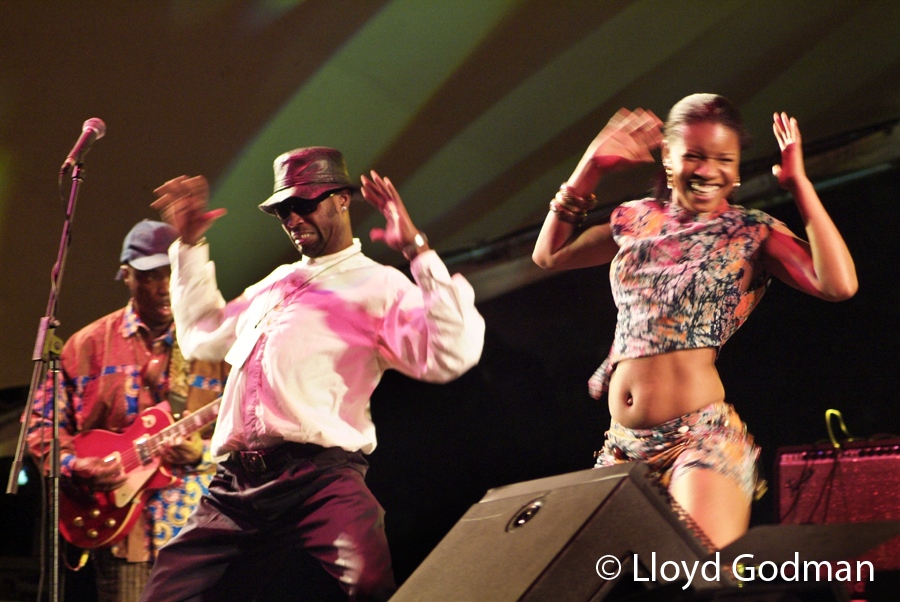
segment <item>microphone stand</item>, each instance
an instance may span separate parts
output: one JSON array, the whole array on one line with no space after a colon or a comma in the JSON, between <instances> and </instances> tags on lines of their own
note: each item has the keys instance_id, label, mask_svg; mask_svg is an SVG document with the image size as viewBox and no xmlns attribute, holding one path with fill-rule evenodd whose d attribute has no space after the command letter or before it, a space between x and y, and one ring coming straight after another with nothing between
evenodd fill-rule
<instances>
[{"instance_id":1,"label":"microphone stand","mask_svg":"<svg viewBox=\"0 0 900 602\"><path fill-rule=\"evenodd\" d=\"M60 357L62 342L55 334L55 328L60 324L55 317L67 254L71 236L71 230L81 179L82 164L76 163L73 169L71 190L57 260L51 273L51 287L46 314L40 319L33 356L34 366L29 393L25 408L16 451L11 468L7 489L8 494L17 494L19 473L22 468L28 429L33 411L35 395L44 382L44 373L52 374L53 384L52 399L53 417L48 480L50 484L50 521L49 538L51 550L50 577L50 601L56 602L60 601L60 569L61 559L59 535L60 464L59 413ZM46 417L46 399L43 411ZM60 173L60 183L64 174Z\"/></svg>"}]
</instances>

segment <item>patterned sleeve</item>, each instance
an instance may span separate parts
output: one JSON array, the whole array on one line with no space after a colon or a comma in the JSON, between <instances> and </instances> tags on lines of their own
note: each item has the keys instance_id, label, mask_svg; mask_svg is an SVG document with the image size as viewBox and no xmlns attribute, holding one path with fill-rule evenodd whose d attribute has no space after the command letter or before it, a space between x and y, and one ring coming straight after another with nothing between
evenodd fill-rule
<instances>
[{"instance_id":1,"label":"patterned sleeve","mask_svg":"<svg viewBox=\"0 0 900 602\"><path fill-rule=\"evenodd\" d=\"M750 223L763 225L770 229L775 225L786 226L783 222L758 209L749 208L745 208L745 213ZM769 235L767 231L763 239Z\"/></svg>"},{"instance_id":2,"label":"patterned sleeve","mask_svg":"<svg viewBox=\"0 0 900 602\"><path fill-rule=\"evenodd\" d=\"M748 208L743 207L744 223L748 230L755 230L754 238L756 245L762 245L764 241L768 238L772 229L776 225L784 226L783 222L758 209ZM757 259L754 263L757 270L757 274L753 281L748 284L748 292L763 290L768 286L772 276L765 269ZM754 303L751 307L756 307Z\"/></svg>"},{"instance_id":3,"label":"patterned sleeve","mask_svg":"<svg viewBox=\"0 0 900 602\"><path fill-rule=\"evenodd\" d=\"M32 415L26 418L29 422L27 437L29 450L33 458L48 475L50 471L50 449L53 433L53 390L54 380L52 374L48 374L42 387L35 391ZM58 401L60 405L59 435L60 441L61 477L72 477L72 464L76 458L72 441L77 428L73 408L80 400L72 397L83 394L83 386L75 387L66 376L65 372L61 369ZM62 353L67 356L73 348L68 344Z\"/></svg>"},{"instance_id":4,"label":"patterned sleeve","mask_svg":"<svg viewBox=\"0 0 900 602\"><path fill-rule=\"evenodd\" d=\"M644 201L631 201L619 205L612 213L610 217L610 222L612 234L615 242L619 243L621 237L633 235L637 228L641 216L647 213L647 209L644 204Z\"/></svg>"}]
</instances>

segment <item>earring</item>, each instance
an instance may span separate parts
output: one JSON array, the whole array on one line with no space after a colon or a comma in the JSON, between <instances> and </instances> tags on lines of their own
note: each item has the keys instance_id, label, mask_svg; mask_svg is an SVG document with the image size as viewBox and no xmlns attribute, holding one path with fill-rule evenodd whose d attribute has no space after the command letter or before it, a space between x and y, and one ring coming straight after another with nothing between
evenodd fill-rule
<instances>
[{"instance_id":1,"label":"earring","mask_svg":"<svg viewBox=\"0 0 900 602\"><path fill-rule=\"evenodd\" d=\"M673 172L669 163L663 163L665 169L666 175L666 181L668 189L673 189Z\"/></svg>"},{"instance_id":2,"label":"earring","mask_svg":"<svg viewBox=\"0 0 900 602\"><path fill-rule=\"evenodd\" d=\"M347 211L347 207L346 206L342 206L341 209L344 213L345 212Z\"/></svg>"},{"instance_id":3,"label":"earring","mask_svg":"<svg viewBox=\"0 0 900 602\"><path fill-rule=\"evenodd\" d=\"M734 189L735 188L739 188L741 185L740 177L738 176L735 180L733 184Z\"/></svg>"}]
</instances>

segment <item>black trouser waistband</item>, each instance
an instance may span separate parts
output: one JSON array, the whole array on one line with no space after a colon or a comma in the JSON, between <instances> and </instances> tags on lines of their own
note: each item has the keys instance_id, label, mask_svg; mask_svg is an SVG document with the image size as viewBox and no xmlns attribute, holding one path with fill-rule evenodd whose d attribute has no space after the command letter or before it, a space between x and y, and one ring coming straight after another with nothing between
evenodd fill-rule
<instances>
[{"instance_id":1,"label":"black trouser waistband","mask_svg":"<svg viewBox=\"0 0 900 602\"><path fill-rule=\"evenodd\" d=\"M230 453L229 460L239 464L248 473L259 474L280 470L291 460L309 458L313 457L327 449L315 444L308 443L286 442L274 447L252 451L236 451Z\"/></svg>"}]
</instances>

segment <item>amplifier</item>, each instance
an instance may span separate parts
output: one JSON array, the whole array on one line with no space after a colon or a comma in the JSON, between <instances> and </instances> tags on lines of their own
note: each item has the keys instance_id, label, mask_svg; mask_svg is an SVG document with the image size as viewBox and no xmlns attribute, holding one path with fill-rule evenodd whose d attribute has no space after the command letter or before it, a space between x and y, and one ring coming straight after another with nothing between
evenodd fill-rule
<instances>
[{"instance_id":1,"label":"amplifier","mask_svg":"<svg viewBox=\"0 0 900 602\"><path fill-rule=\"evenodd\" d=\"M900 520L900 439L884 439L871 441L845 443L840 449L827 444L779 448L776 464L777 494L777 512L779 523L809 524L849 523L894 520ZM900 570L900 537L896 537L871 550L859 559L871 561L876 571Z\"/></svg>"}]
</instances>

